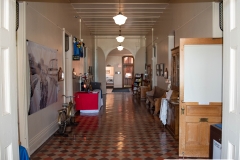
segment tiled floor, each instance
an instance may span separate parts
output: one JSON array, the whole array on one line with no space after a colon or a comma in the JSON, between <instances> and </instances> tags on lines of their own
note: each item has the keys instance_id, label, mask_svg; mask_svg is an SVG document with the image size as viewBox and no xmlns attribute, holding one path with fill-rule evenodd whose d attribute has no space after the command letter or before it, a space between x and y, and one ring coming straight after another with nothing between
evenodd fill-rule
<instances>
[{"instance_id":1,"label":"tiled floor","mask_svg":"<svg viewBox=\"0 0 240 160\"><path fill-rule=\"evenodd\" d=\"M104 100L104 104L99 114L85 115L82 114L77 116L78 126L72 127L72 131L68 133L68 137L64 137L56 135L51 137L46 143L31 156L31 160L41 160L39 159L48 160L152 160L173 159L177 158L178 142L172 138L172 137L163 127L160 122L158 117L151 114L149 110L146 107L144 102L137 99L130 93L110 93L106 95L106 103Z\"/></svg>"}]
</instances>

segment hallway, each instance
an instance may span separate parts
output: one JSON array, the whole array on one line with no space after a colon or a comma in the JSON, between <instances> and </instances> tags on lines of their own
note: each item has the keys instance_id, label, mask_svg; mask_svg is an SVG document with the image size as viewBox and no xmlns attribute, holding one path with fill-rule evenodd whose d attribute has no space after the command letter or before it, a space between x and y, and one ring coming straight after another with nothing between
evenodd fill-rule
<instances>
[{"instance_id":1,"label":"hallway","mask_svg":"<svg viewBox=\"0 0 240 160\"><path fill-rule=\"evenodd\" d=\"M127 93L112 93L104 95L104 105L99 113L94 115L83 115L77 116L78 126L72 127L72 131L68 133L68 137L63 137L56 135L49 138L46 143L31 156L31 160L111 160L157 160L178 158L178 141L174 140L170 134L164 129L157 116L153 116L146 107L144 101L140 101L137 97L132 96L131 92Z\"/></svg>"}]
</instances>

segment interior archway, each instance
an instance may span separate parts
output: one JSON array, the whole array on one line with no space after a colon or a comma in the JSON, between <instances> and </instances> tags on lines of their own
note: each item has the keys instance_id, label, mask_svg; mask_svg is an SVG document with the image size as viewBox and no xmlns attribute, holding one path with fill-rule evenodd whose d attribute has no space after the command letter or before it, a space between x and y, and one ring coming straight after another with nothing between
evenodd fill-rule
<instances>
[{"instance_id":1,"label":"interior archway","mask_svg":"<svg viewBox=\"0 0 240 160\"><path fill-rule=\"evenodd\" d=\"M107 88L123 88L123 69L122 58L126 56L133 56L133 54L128 50L124 48L122 51L118 51L117 49L114 49L107 54L106 61L106 84Z\"/></svg>"}]
</instances>

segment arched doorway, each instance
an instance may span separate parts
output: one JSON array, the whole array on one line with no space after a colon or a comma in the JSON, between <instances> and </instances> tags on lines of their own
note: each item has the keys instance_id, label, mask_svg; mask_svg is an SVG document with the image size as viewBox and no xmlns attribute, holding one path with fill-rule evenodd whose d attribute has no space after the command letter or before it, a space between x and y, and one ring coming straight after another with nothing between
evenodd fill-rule
<instances>
[{"instance_id":1,"label":"arched doorway","mask_svg":"<svg viewBox=\"0 0 240 160\"><path fill-rule=\"evenodd\" d=\"M112 88L123 88L124 81L123 78L124 74L125 76L123 69L123 57L129 57L127 56L133 57L132 53L128 50L124 48L122 51L118 51L117 49L112 49L114 50L110 51L106 58L106 83L107 88L111 88L111 86L113 86ZM113 83L110 83L111 82Z\"/></svg>"}]
</instances>

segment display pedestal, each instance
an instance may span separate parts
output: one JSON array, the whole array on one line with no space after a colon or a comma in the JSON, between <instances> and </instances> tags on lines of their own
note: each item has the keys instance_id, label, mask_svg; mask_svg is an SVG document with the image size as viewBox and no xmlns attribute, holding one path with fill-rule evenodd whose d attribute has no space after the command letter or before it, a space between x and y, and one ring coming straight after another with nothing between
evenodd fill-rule
<instances>
[{"instance_id":1,"label":"display pedestal","mask_svg":"<svg viewBox=\"0 0 240 160\"><path fill-rule=\"evenodd\" d=\"M101 97L100 92L77 92L74 94L75 98L76 106L76 110L80 110L80 112L85 113L92 113L99 112L101 105Z\"/></svg>"}]
</instances>

